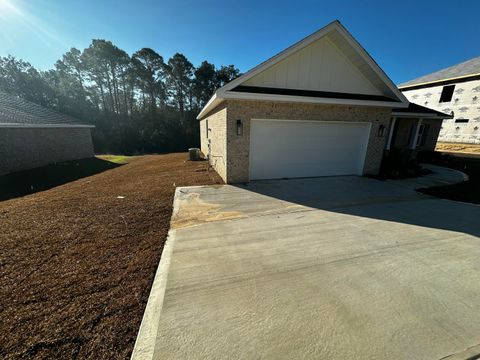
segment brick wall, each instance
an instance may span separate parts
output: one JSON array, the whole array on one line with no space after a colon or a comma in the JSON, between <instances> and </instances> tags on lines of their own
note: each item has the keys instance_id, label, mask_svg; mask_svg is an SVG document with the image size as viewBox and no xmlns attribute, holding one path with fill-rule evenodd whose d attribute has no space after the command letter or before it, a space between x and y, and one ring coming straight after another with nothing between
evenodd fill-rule
<instances>
[{"instance_id":1,"label":"brick wall","mask_svg":"<svg viewBox=\"0 0 480 360\"><path fill-rule=\"evenodd\" d=\"M385 108L338 105L307 104L278 102L256 101L228 101L227 114L227 126L228 130L227 141L227 182L231 183L248 181L249 159L250 122L251 118L267 119L309 120L330 121L372 122L371 131L364 168L364 174L378 174L387 137L377 137L378 126L383 125L388 129L392 109ZM240 118L243 122L243 136L236 135L236 120Z\"/></svg>"},{"instance_id":2,"label":"brick wall","mask_svg":"<svg viewBox=\"0 0 480 360\"><path fill-rule=\"evenodd\" d=\"M94 156L90 128L59 128L55 127L47 128L12 128L0 127L0 175L22 170L39 167L53 163L90 157Z\"/></svg>"},{"instance_id":3,"label":"brick wall","mask_svg":"<svg viewBox=\"0 0 480 360\"><path fill-rule=\"evenodd\" d=\"M212 166L222 178L225 182L227 179L227 171L226 162L227 158L226 135L226 120L227 116L226 101L210 112L204 119L200 121L200 130L201 150L205 156L209 156L210 160L209 161ZM207 122L209 131L207 137Z\"/></svg>"},{"instance_id":4,"label":"brick wall","mask_svg":"<svg viewBox=\"0 0 480 360\"><path fill-rule=\"evenodd\" d=\"M211 112L200 122L201 142L202 153L208 154L208 140L206 136L206 119L210 130L209 136L211 147L211 161L212 165L223 179L228 183L248 182L249 176L250 119L267 119L310 120L328 121L372 122L371 131L364 168L364 174L378 174L386 141L386 134L383 138L377 136L379 126L383 125L388 129L391 116L391 109L387 108L367 107L338 105L306 104L279 102L228 100ZM237 120L242 120L243 126L243 135L239 136L236 130Z\"/></svg>"}]
</instances>

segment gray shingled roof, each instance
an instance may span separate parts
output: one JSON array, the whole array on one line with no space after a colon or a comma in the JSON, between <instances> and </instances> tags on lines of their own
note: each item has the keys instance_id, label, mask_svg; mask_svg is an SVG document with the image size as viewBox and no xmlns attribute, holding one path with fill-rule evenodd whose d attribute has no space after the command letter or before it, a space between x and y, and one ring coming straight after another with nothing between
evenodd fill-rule
<instances>
[{"instance_id":1,"label":"gray shingled roof","mask_svg":"<svg viewBox=\"0 0 480 360\"><path fill-rule=\"evenodd\" d=\"M464 76L474 74L480 74L480 57L477 57L464 62L441 70L406 82L397 86L402 87L409 86L422 83L426 83L436 81Z\"/></svg>"},{"instance_id":2,"label":"gray shingled roof","mask_svg":"<svg viewBox=\"0 0 480 360\"><path fill-rule=\"evenodd\" d=\"M49 109L21 98L17 96L0 91L0 124L45 125L83 125L81 122L70 116Z\"/></svg>"}]
</instances>

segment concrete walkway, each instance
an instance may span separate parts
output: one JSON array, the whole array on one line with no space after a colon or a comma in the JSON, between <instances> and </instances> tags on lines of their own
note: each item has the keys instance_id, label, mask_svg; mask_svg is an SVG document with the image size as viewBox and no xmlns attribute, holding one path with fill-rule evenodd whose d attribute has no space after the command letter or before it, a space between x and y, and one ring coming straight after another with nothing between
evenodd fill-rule
<instances>
[{"instance_id":1,"label":"concrete walkway","mask_svg":"<svg viewBox=\"0 0 480 360\"><path fill-rule=\"evenodd\" d=\"M422 164L422 167L432 171L432 173L427 175L409 179L391 180L386 180L393 184L414 190L416 189L447 185L463 182L469 180L468 176L464 173L456 170L444 167L428 164Z\"/></svg>"},{"instance_id":2,"label":"concrete walkway","mask_svg":"<svg viewBox=\"0 0 480 360\"><path fill-rule=\"evenodd\" d=\"M467 358L480 353L480 220L480 206L432 198L418 193L405 186L360 177L333 177L313 179L256 182L245 186L218 186L177 188L171 231L154 284L132 359L297 359L442 359Z\"/></svg>"}]
</instances>

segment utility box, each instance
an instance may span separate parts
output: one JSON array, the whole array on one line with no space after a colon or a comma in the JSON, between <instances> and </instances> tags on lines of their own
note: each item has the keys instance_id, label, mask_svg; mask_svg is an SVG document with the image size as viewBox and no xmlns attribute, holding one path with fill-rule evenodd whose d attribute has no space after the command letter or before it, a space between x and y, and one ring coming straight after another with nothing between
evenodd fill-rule
<instances>
[{"instance_id":1,"label":"utility box","mask_svg":"<svg viewBox=\"0 0 480 360\"><path fill-rule=\"evenodd\" d=\"M198 161L200 158L200 149L198 148L190 148L188 149L189 153L189 160L192 161Z\"/></svg>"}]
</instances>

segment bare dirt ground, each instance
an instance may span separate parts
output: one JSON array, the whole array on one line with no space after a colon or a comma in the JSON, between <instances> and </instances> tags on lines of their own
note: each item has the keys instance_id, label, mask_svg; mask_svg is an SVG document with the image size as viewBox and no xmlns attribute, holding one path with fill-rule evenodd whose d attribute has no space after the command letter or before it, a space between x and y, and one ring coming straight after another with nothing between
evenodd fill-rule
<instances>
[{"instance_id":1,"label":"bare dirt ground","mask_svg":"<svg viewBox=\"0 0 480 360\"><path fill-rule=\"evenodd\" d=\"M474 144L452 143L437 143L436 150L435 148L436 151L445 152L456 152L474 154L479 154L480 156L480 144Z\"/></svg>"},{"instance_id":2,"label":"bare dirt ground","mask_svg":"<svg viewBox=\"0 0 480 360\"><path fill-rule=\"evenodd\" d=\"M124 359L130 356L169 227L175 186L223 183L215 172L206 172L205 162L186 162L186 153L137 157L128 164L45 191L0 202L0 359Z\"/></svg>"}]
</instances>

